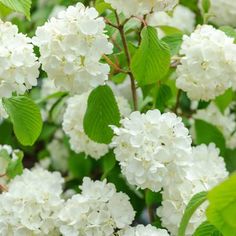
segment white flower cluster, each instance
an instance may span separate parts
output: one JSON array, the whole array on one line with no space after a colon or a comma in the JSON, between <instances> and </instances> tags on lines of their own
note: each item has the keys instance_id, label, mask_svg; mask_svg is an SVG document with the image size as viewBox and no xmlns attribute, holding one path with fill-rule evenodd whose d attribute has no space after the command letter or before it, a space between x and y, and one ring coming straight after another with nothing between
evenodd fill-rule
<instances>
[{"instance_id":1,"label":"white flower cluster","mask_svg":"<svg viewBox=\"0 0 236 236\"><path fill-rule=\"evenodd\" d=\"M108 42L107 37L104 33L105 23L102 17L98 17L98 12L93 8L87 8L81 3L79 3L75 6L71 6L65 11L61 11L56 18L52 18L43 26L37 28L36 35L33 39L34 43L39 47L41 55L40 60L43 69L47 72L49 79L54 80L55 86L61 90L79 94L87 91L103 83L108 79L109 67L107 64L103 64L99 62L103 54L110 54L112 51L112 44Z\"/></svg>"},{"instance_id":2,"label":"white flower cluster","mask_svg":"<svg viewBox=\"0 0 236 236\"><path fill-rule=\"evenodd\" d=\"M217 149L213 143L208 146L202 145L193 148L189 164L183 167L174 168L169 172L171 176L168 177L168 183L165 187L164 185L162 206L157 209L157 215L161 217L162 225L168 229L173 235L177 234L179 225L186 207L191 198L196 194L203 191L207 191L225 179L228 175L223 158L219 156L219 149ZM196 212L191 219L188 226L186 234L188 236L192 235L196 229L205 219L205 211L207 204L203 204Z\"/></svg>"},{"instance_id":3,"label":"white flower cluster","mask_svg":"<svg viewBox=\"0 0 236 236\"><path fill-rule=\"evenodd\" d=\"M134 218L135 213L129 201L128 196L123 193L119 192L117 193L114 184L98 181L93 182L90 178L84 178L82 186L80 187L82 191L81 194L74 195L72 198L67 201L64 207L59 214L59 217L61 221L60 232L65 236L72 236L70 235L79 236L79 235L88 236L92 235L109 236L115 234L116 230L125 228L131 224Z\"/></svg>"},{"instance_id":4,"label":"white flower cluster","mask_svg":"<svg viewBox=\"0 0 236 236\"><path fill-rule=\"evenodd\" d=\"M170 11L178 4L178 0L154 0L156 1L150 0L128 0L130 1L122 0L105 0L105 2L110 3L113 8L117 10L118 13L123 13L126 17L135 16L142 16L148 14L153 11Z\"/></svg>"},{"instance_id":5,"label":"white flower cluster","mask_svg":"<svg viewBox=\"0 0 236 236\"><path fill-rule=\"evenodd\" d=\"M143 189L148 188L154 191L158 191L162 188L165 177L168 172L168 166L172 163L178 163L178 165L182 165L186 162L191 151L191 139L187 128L185 128L180 118L179 118L173 113L168 113L162 114L157 110L147 111L146 115L139 112L134 112L127 118L121 120L121 127L113 127L115 135L112 141L112 144L116 157L120 164L122 172L130 184L135 185Z\"/></svg>"},{"instance_id":6,"label":"white flower cluster","mask_svg":"<svg viewBox=\"0 0 236 236\"><path fill-rule=\"evenodd\" d=\"M211 22L219 26L229 25L235 27L236 27L235 14L236 16L236 2L231 0L211 0L211 5L209 13L213 16L210 19ZM202 4L202 0L199 1L200 9L201 9Z\"/></svg>"},{"instance_id":7,"label":"white flower cluster","mask_svg":"<svg viewBox=\"0 0 236 236\"><path fill-rule=\"evenodd\" d=\"M98 159L107 153L109 149L109 145L97 143L90 139L85 133L83 127L83 121L84 117L87 107L87 102L89 93L85 93L81 95L76 95L68 100L68 104L63 120L63 129L70 139L70 144L72 149L77 153L83 152L88 155L96 159ZM122 116L126 116L130 114L131 110L128 103L126 99L122 97L116 97L117 102Z\"/></svg>"},{"instance_id":8,"label":"white flower cluster","mask_svg":"<svg viewBox=\"0 0 236 236\"><path fill-rule=\"evenodd\" d=\"M229 37L223 32L214 28L209 25L204 25L199 27L189 36L185 35L183 38L183 43L180 52L183 56L177 69L177 73L178 77L176 83L177 87L187 92L188 96L193 100L203 100L207 101L213 99L219 95L223 94L226 90L232 86L235 86L236 62L236 46L234 43L234 39Z\"/></svg>"},{"instance_id":9,"label":"white flower cluster","mask_svg":"<svg viewBox=\"0 0 236 236\"><path fill-rule=\"evenodd\" d=\"M39 69L39 64L35 55L33 51L33 46L31 43L31 39L25 36L24 34L18 33L18 29L17 26L13 25L9 22L5 22L5 23L0 20L0 98L7 97L11 97L13 92L15 92L18 94L23 94L27 90L37 85L37 78L39 74L38 67Z\"/></svg>"},{"instance_id":10,"label":"white flower cluster","mask_svg":"<svg viewBox=\"0 0 236 236\"><path fill-rule=\"evenodd\" d=\"M179 5L174 8L172 15L165 12L154 12L153 14L149 15L147 21L149 26L157 27L159 39L165 36L165 32L160 29L160 26L168 26L176 28L186 33L190 33L194 31L196 21L195 18L195 14L188 8L181 5Z\"/></svg>"},{"instance_id":11,"label":"white flower cluster","mask_svg":"<svg viewBox=\"0 0 236 236\"><path fill-rule=\"evenodd\" d=\"M169 236L168 232L166 230L162 229L158 229L151 225L144 226L142 225L138 225L135 227L130 227L126 229L119 232L118 235L121 236Z\"/></svg>"},{"instance_id":12,"label":"white flower cluster","mask_svg":"<svg viewBox=\"0 0 236 236\"><path fill-rule=\"evenodd\" d=\"M198 110L197 111L193 116L194 119L199 119L209 123L217 127L221 132L225 138L226 143L227 147L231 148L232 149L236 148L236 139L235 135L233 135L236 130L236 125L235 118L236 118L234 114L230 113L230 109L226 109L223 114L216 105L212 102L207 108ZM194 130L193 133L194 135Z\"/></svg>"},{"instance_id":13,"label":"white flower cluster","mask_svg":"<svg viewBox=\"0 0 236 236\"><path fill-rule=\"evenodd\" d=\"M47 171L40 169L36 169L32 171L25 169L22 175L15 178L8 186L8 191L1 194L0 197L0 235L48 235L57 235L58 214L63 202L61 198L63 179L59 173L50 173Z\"/></svg>"}]
</instances>

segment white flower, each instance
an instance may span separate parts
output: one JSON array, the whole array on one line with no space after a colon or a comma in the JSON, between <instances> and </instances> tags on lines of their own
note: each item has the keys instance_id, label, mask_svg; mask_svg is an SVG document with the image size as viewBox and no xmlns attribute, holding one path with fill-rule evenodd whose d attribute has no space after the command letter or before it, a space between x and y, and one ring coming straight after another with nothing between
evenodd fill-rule
<instances>
[{"instance_id":1,"label":"white flower","mask_svg":"<svg viewBox=\"0 0 236 236\"><path fill-rule=\"evenodd\" d=\"M161 26L170 26L178 29L186 33L190 33L194 30L195 26L195 14L188 8L181 5L179 5L174 9L172 14L169 14L165 12L154 12L153 14L149 15L147 20L149 25L154 26L152 27L157 27L158 30L158 34L159 38L165 37L165 33L158 27Z\"/></svg>"},{"instance_id":2,"label":"white flower","mask_svg":"<svg viewBox=\"0 0 236 236\"><path fill-rule=\"evenodd\" d=\"M2 120L8 118L8 115L3 105L2 100L1 98L0 101L0 123L1 121Z\"/></svg>"},{"instance_id":3,"label":"white flower","mask_svg":"<svg viewBox=\"0 0 236 236\"><path fill-rule=\"evenodd\" d=\"M58 220L58 213L62 206L63 202L61 198L62 190L62 185L64 181L59 173L53 173L40 169L29 170L25 169L22 175L14 178L10 183L8 187L8 192L5 192L0 195L0 235L10 235L8 236L23 235L27 236L34 235L59 235L57 228Z\"/></svg>"},{"instance_id":4,"label":"white flower","mask_svg":"<svg viewBox=\"0 0 236 236\"><path fill-rule=\"evenodd\" d=\"M33 46L31 43L31 39L20 33L19 34L17 26L13 25L9 22L4 23L0 19L0 98L7 97L11 97L13 92L15 92L18 94L24 94L26 90L33 88L31 87L37 85L37 78L39 74L38 67L39 69L39 64L35 55L33 51Z\"/></svg>"},{"instance_id":5,"label":"white flower","mask_svg":"<svg viewBox=\"0 0 236 236\"><path fill-rule=\"evenodd\" d=\"M209 123L217 127L221 132L225 138L227 146L232 149L235 147L234 142L231 141L235 139L232 136L232 135L236 129L235 115L230 113L229 109L226 109L223 114L216 105L212 102L206 109L202 109L198 110L197 111L193 116L194 119L199 119Z\"/></svg>"},{"instance_id":6,"label":"white flower","mask_svg":"<svg viewBox=\"0 0 236 236\"><path fill-rule=\"evenodd\" d=\"M180 52L183 56L181 60L181 65L178 66L177 71L178 77L176 83L177 87L187 92L190 99L195 100L199 100L201 99L207 101L216 97L224 93L234 83L236 75L236 46L234 43L234 39L229 37L223 32L214 28L209 25L204 25L199 27L189 36L185 35L183 38L183 43Z\"/></svg>"},{"instance_id":7,"label":"white flower","mask_svg":"<svg viewBox=\"0 0 236 236\"><path fill-rule=\"evenodd\" d=\"M105 24L102 18L98 16L98 12L93 8L85 8L82 3L79 3L75 6L71 6L65 11L60 11L57 18L52 18L43 26L36 29L36 37L33 38L34 43L39 47L41 55L40 60L43 69L47 72L49 79L54 80L55 86L61 90L79 94L87 91L103 83L108 79L109 67L107 64L103 64L99 62L103 54L110 54L112 51L112 44L108 42L107 37L104 33Z\"/></svg>"},{"instance_id":8,"label":"white flower","mask_svg":"<svg viewBox=\"0 0 236 236\"><path fill-rule=\"evenodd\" d=\"M236 2L233 0L211 0L211 5L209 13L213 16L210 19L211 22L219 26L229 25L235 27L236 27L235 14L236 16ZM199 2L200 10L202 7L202 0L200 0Z\"/></svg>"},{"instance_id":9,"label":"white flower","mask_svg":"<svg viewBox=\"0 0 236 236\"><path fill-rule=\"evenodd\" d=\"M121 192L117 193L114 185L109 183L98 181L93 182L92 180L86 177L84 178L82 186L80 187L82 191L81 194L74 195L72 198L67 201L64 207L60 212L59 217L61 221L61 225L60 230L63 236L77 236L81 235L86 236L94 235L99 236L110 236L114 234L117 229L121 229L126 227L132 223L135 214L129 200L128 196Z\"/></svg>"},{"instance_id":10,"label":"white flower","mask_svg":"<svg viewBox=\"0 0 236 236\"><path fill-rule=\"evenodd\" d=\"M186 162L186 155L188 155L191 150L191 140L187 128L185 128L180 118L176 117L175 113L168 113L162 114L157 110L147 111L146 115L138 112L134 112L127 118L121 120L121 127L113 127L115 135L112 141L116 158L119 162L122 170L122 172L130 184L136 185L143 189L148 188L154 191L158 191L162 188L164 179L168 171L168 165L173 162L177 162L180 166Z\"/></svg>"},{"instance_id":11,"label":"white flower","mask_svg":"<svg viewBox=\"0 0 236 236\"><path fill-rule=\"evenodd\" d=\"M163 196L162 207L157 209L157 214L161 217L162 225L168 229L173 235L177 234L179 225L186 207L192 197L196 194L200 192L209 190L225 179L228 175L223 158L219 156L219 149L217 149L213 143L208 146L202 145L193 148L192 153L192 158L190 158L189 164L183 167L176 168L176 166L172 165L172 170L170 167L170 174L168 177L168 181L164 187ZM205 211L207 204L203 204L196 212L191 219L187 231L188 236L192 235L198 226L206 219L205 215Z\"/></svg>"},{"instance_id":12,"label":"white flower","mask_svg":"<svg viewBox=\"0 0 236 236\"><path fill-rule=\"evenodd\" d=\"M143 226L145 225L138 225L135 227L130 227L126 229L119 232L118 235L121 236L169 236L168 232L164 229L158 229L151 225Z\"/></svg>"},{"instance_id":13,"label":"white flower","mask_svg":"<svg viewBox=\"0 0 236 236\"><path fill-rule=\"evenodd\" d=\"M105 0L105 2L110 3L114 9L116 9L118 13L122 13L127 17L129 17L133 15L137 16L141 16L149 13L153 11L169 11L171 10L178 4L178 0L154 0L156 1L150 0L128 0L130 1L122 0Z\"/></svg>"},{"instance_id":14,"label":"white flower","mask_svg":"<svg viewBox=\"0 0 236 236\"><path fill-rule=\"evenodd\" d=\"M84 117L87 107L87 102L89 93L85 93L81 95L76 95L68 100L68 104L63 120L63 129L68 136L69 136L70 140L71 149L78 153L83 152L88 155L96 159L98 159L103 156L107 153L109 149L109 145L97 143L90 139L85 133L83 127L83 121ZM130 114L131 110L128 103L125 99L121 97L116 97L118 106L122 115L126 115Z\"/></svg>"}]
</instances>

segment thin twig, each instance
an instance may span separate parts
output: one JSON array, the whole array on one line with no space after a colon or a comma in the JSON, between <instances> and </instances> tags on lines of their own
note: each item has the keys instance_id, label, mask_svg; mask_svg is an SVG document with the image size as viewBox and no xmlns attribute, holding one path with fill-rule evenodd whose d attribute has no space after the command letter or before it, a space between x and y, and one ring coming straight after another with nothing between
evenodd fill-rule
<instances>
[{"instance_id":1,"label":"thin twig","mask_svg":"<svg viewBox=\"0 0 236 236\"><path fill-rule=\"evenodd\" d=\"M105 55L103 55L103 57L109 65L113 67L116 71L127 74L130 73L122 69L117 65L113 62L112 63L112 59L111 61L110 58Z\"/></svg>"}]
</instances>

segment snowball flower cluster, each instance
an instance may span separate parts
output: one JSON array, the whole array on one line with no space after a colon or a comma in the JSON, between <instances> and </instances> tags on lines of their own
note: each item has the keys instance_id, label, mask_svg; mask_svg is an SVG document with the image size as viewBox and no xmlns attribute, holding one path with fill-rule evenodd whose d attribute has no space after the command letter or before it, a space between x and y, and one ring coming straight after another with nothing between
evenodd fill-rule
<instances>
[{"instance_id":1,"label":"snowball flower cluster","mask_svg":"<svg viewBox=\"0 0 236 236\"><path fill-rule=\"evenodd\" d=\"M23 94L27 90L37 85L37 78L39 74L38 67L39 69L39 64L35 55L33 51L33 46L31 43L31 39L27 37L23 34L18 32L17 26L13 25L9 22L5 22L5 23L0 20L0 98L7 97L11 97L13 92L15 92L18 94Z\"/></svg>"},{"instance_id":2,"label":"snowball flower cluster","mask_svg":"<svg viewBox=\"0 0 236 236\"><path fill-rule=\"evenodd\" d=\"M153 11L169 11L173 9L177 4L179 0L154 0L156 1L150 0L128 0L130 1L122 0L105 0L105 2L110 3L113 8L117 10L118 13L122 13L127 17L129 17L133 15L136 16L142 16L149 13Z\"/></svg>"},{"instance_id":3,"label":"snowball flower cluster","mask_svg":"<svg viewBox=\"0 0 236 236\"><path fill-rule=\"evenodd\" d=\"M235 14L236 16L236 2L232 0L211 0L211 6L209 12L212 16L210 19L211 22L219 26L229 25L235 27L236 27ZM200 0L199 3L200 9L202 5L202 0Z\"/></svg>"},{"instance_id":4,"label":"snowball flower cluster","mask_svg":"<svg viewBox=\"0 0 236 236\"><path fill-rule=\"evenodd\" d=\"M142 114L139 112L134 112L127 118L121 120L121 127L113 127L115 135L112 141L112 145L114 148L114 152L117 160L120 164L122 172L130 184L135 185L143 189L148 188L154 191L159 191L163 186L163 182L168 171L168 165L174 162L181 165L185 163L191 150L191 139L187 128L185 128L180 118L179 118L173 113L169 113L161 114L159 110L149 110L146 114Z\"/></svg>"},{"instance_id":5,"label":"snowball flower cluster","mask_svg":"<svg viewBox=\"0 0 236 236\"><path fill-rule=\"evenodd\" d=\"M135 227L130 227L118 233L119 236L169 236L168 232L166 230L162 229L158 229L151 225L143 226L145 225L138 225Z\"/></svg>"},{"instance_id":6,"label":"snowball flower cluster","mask_svg":"<svg viewBox=\"0 0 236 236\"><path fill-rule=\"evenodd\" d=\"M65 236L70 236L72 235L77 236L81 235L86 236L94 235L109 236L115 234L116 230L125 228L132 223L135 214L133 209L129 201L128 196L121 192L116 192L116 189L114 185L105 181L93 181L89 178L85 176L82 186L80 187L82 191L81 194L74 195L72 198L67 201L64 207L59 214L59 217L61 221L60 232Z\"/></svg>"},{"instance_id":7,"label":"snowball flower cluster","mask_svg":"<svg viewBox=\"0 0 236 236\"><path fill-rule=\"evenodd\" d=\"M196 194L200 192L209 190L218 184L225 179L228 175L223 158L219 156L219 149L216 148L214 144L210 144L209 146L203 145L198 146L192 149L192 156L190 160L189 165L184 166L177 169L174 167L169 173L173 176L169 176L169 180L168 184L164 186L162 206L157 209L157 215L161 217L162 225L168 229L173 235L177 234L179 225L186 207L192 197ZM186 235L191 236L195 231L198 226L206 219L205 215L205 211L207 204L203 204L195 213L191 219L188 226L187 230Z\"/></svg>"},{"instance_id":8,"label":"snowball flower cluster","mask_svg":"<svg viewBox=\"0 0 236 236\"><path fill-rule=\"evenodd\" d=\"M99 62L103 54L110 54L112 51L112 44L108 42L107 37L104 33L105 23L102 17L98 17L98 12L93 8L87 8L81 3L76 4L78 5L68 7L67 10L59 12L57 18L53 17L46 23L42 27L38 27L36 31L36 35L33 39L34 43L39 47L41 55L40 60L43 69L47 72L49 79L53 80L56 87L63 91L68 91L72 93L83 93L103 83L108 79L109 67L107 64L103 64Z\"/></svg>"},{"instance_id":9,"label":"snowball flower cluster","mask_svg":"<svg viewBox=\"0 0 236 236\"><path fill-rule=\"evenodd\" d=\"M226 109L223 114L216 105L212 102L207 108L198 110L197 111L193 116L194 119L199 119L209 123L217 127L221 132L225 138L226 144L228 147L234 149L236 146L235 141L236 143L235 137L233 134L236 130L235 114L230 113L230 109Z\"/></svg>"},{"instance_id":10,"label":"snowball flower cluster","mask_svg":"<svg viewBox=\"0 0 236 236\"><path fill-rule=\"evenodd\" d=\"M51 173L45 170L39 169L35 169L31 171L25 169L22 175L17 177L11 181L8 187L8 191L1 194L0 197L0 235L57 235L58 214L64 201L61 199L63 179L59 173Z\"/></svg>"},{"instance_id":11,"label":"snowball flower cluster","mask_svg":"<svg viewBox=\"0 0 236 236\"><path fill-rule=\"evenodd\" d=\"M149 15L147 21L149 26L157 27L158 31L158 35L160 39L161 38L165 36L165 33L158 27L163 26L168 26L176 28L186 33L190 33L194 30L195 26L195 14L188 8L181 5L179 5L174 8L172 15L165 12L154 12L153 14Z\"/></svg>"},{"instance_id":12,"label":"snowball flower cluster","mask_svg":"<svg viewBox=\"0 0 236 236\"><path fill-rule=\"evenodd\" d=\"M189 36L185 35L183 38L183 43L180 52L183 56L177 69L177 73L178 77L176 83L177 87L185 91L192 100L199 100L201 99L207 101L216 97L224 93L226 89L230 88L231 86L235 84L236 64L236 46L234 43L234 39L229 37L223 32L214 28L209 25L204 25L199 27Z\"/></svg>"},{"instance_id":13,"label":"snowball flower cluster","mask_svg":"<svg viewBox=\"0 0 236 236\"><path fill-rule=\"evenodd\" d=\"M83 127L83 121L84 117L87 107L87 102L89 93L85 93L81 95L76 95L68 100L68 104L63 120L63 129L70 139L70 145L72 149L77 153L83 152L88 155L96 159L98 159L107 153L109 149L108 145L104 144L97 143L90 139L85 133ZM121 115L125 116L130 114L131 110L128 103L126 99L122 97L116 97L116 98Z\"/></svg>"}]
</instances>

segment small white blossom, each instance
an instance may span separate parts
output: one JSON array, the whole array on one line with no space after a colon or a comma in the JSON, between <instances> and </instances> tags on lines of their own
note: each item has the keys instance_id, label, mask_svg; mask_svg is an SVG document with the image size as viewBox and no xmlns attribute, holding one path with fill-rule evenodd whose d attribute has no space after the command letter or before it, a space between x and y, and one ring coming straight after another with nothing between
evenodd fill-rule
<instances>
[{"instance_id":1,"label":"small white blossom","mask_svg":"<svg viewBox=\"0 0 236 236\"><path fill-rule=\"evenodd\" d=\"M173 9L177 4L179 0L154 0L156 1L150 0L128 0L130 1L122 0L105 0L105 2L110 3L114 9L115 9L119 12L117 13L122 13L127 17L129 17L133 15L138 16L142 16L147 14L153 11L169 11Z\"/></svg>"},{"instance_id":2,"label":"small white blossom","mask_svg":"<svg viewBox=\"0 0 236 236\"><path fill-rule=\"evenodd\" d=\"M58 221L58 213L62 206L63 202L61 198L62 190L62 185L64 181L60 174L55 172L53 173L37 168L32 171L25 169L22 175L14 178L10 183L8 187L8 191L1 194L0 197L0 235L7 235L11 236L22 235L28 236L35 235L60 235L57 229Z\"/></svg>"},{"instance_id":3,"label":"small white blossom","mask_svg":"<svg viewBox=\"0 0 236 236\"><path fill-rule=\"evenodd\" d=\"M61 225L60 230L63 236L77 236L81 235L86 236L94 235L99 236L110 236L114 234L117 229L121 229L126 227L131 224L134 218L135 213L130 203L127 195L121 192L116 193L116 189L113 184L99 181L93 181L87 177L84 178L82 186L80 187L82 191L81 194L74 195L71 199L67 200L67 201L64 207L60 212L59 217L61 221Z\"/></svg>"},{"instance_id":4,"label":"small white blossom","mask_svg":"<svg viewBox=\"0 0 236 236\"><path fill-rule=\"evenodd\" d=\"M63 91L68 91L72 93L80 94L89 90L103 83L108 79L109 67L107 64L103 64L99 62L103 54L110 54L112 51L112 44L108 42L107 36L104 33L105 23L102 17L98 17L98 12L93 8L87 8L81 3L79 3L75 6L71 6L64 11L59 12L57 18L52 17L46 24L36 29L36 37L33 38L34 43L39 47L41 55L40 60L42 67L47 73L49 79L54 81L56 87Z\"/></svg>"},{"instance_id":5,"label":"small white blossom","mask_svg":"<svg viewBox=\"0 0 236 236\"><path fill-rule=\"evenodd\" d=\"M226 142L226 145L230 148L234 149L236 147L233 140L235 139L233 135L236 129L235 115L231 113L229 109L226 109L223 114L216 105L212 102L206 109L202 109L198 110L197 111L193 116L194 119L199 119L209 123L217 127L221 132L225 138Z\"/></svg>"},{"instance_id":6,"label":"small white blossom","mask_svg":"<svg viewBox=\"0 0 236 236\"><path fill-rule=\"evenodd\" d=\"M235 14L236 16L236 2L233 0L211 0L211 6L209 12L212 16L211 18L210 16L210 21L215 24L219 26L222 26L229 25L233 27L236 27ZM200 0L199 2L200 10L202 7L202 0Z\"/></svg>"},{"instance_id":7,"label":"small white blossom","mask_svg":"<svg viewBox=\"0 0 236 236\"><path fill-rule=\"evenodd\" d=\"M31 39L23 34L18 32L18 27L8 22L3 23L0 19L0 98L7 97L11 97L13 92L15 92L18 94L23 94L29 89L37 85L37 78L39 74L39 64L35 55L33 51L33 46L31 43Z\"/></svg>"},{"instance_id":8,"label":"small white blossom","mask_svg":"<svg viewBox=\"0 0 236 236\"><path fill-rule=\"evenodd\" d=\"M228 175L223 158L219 154L219 149L217 149L213 143L208 146L202 145L193 148L192 152L192 156L189 160L189 164L183 167L172 165L172 168L168 177L168 181L164 187L162 206L157 209L157 215L161 217L162 225L168 229L173 235L177 234L179 225L186 207L192 197L196 194L200 192L209 190L225 179ZM186 235L191 236L199 225L206 219L205 212L207 204L203 204L196 212L190 220L187 230Z\"/></svg>"},{"instance_id":9,"label":"small white blossom","mask_svg":"<svg viewBox=\"0 0 236 236\"><path fill-rule=\"evenodd\" d=\"M223 32L214 28L209 25L204 25L199 27L189 36L185 35L183 38L183 43L180 52L183 56L177 69L177 73L178 77L176 83L177 87L187 92L190 99L195 100L199 100L201 99L207 101L216 97L222 94L235 83L236 67L236 46L234 43L234 39L229 37Z\"/></svg>"},{"instance_id":10,"label":"small white blossom","mask_svg":"<svg viewBox=\"0 0 236 236\"><path fill-rule=\"evenodd\" d=\"M118 235L121 236L169 236L168 232L164 229L158 229L151 225L143 226L145 225L138 225L135 227L130 227L126 229L119 232Z\"/></svg>"},{"instance_id":11,"label":"small white blossom","mask_svg":"<svg viewBox=\"0 0 236 236\"><path fill-rule=\"evenodd\" d=\"M157 27L159 39L165 36L165 33L158 27L163 26L168 26L176 28L186 33L190 33L194 31L196 19L195 21L195 14L188 8L181 5L179 5L174 9L172 14L169 14L165 12L154 12L153 14L149 15L147 21L148 21L148 25L155 27Z\"/></svg>"},{"instance_id":12,"label":"small white blossom","mask_svg":"<svg viewBox=\"0 0 236 236\"><path fill-rule=\"evenodd\" d=\"M88 155L96 159L98 159L107 153L109 149L109 145L97 143L90 139L85 133L83 127L83 121L84 117L87 107L87 102L89 93L85 93L81 95L76 95L68 100L68 104L63 120L63 129L68 136L69 136L70 140L71 149L78 153L83 152ZM116 97L117 102L122 116L129 115L131 111L128 103L126 99L122 97Z\"/></svg>"},{"instance_id":13,"label":"small white blossom","mask_svg":"<svg viewBox=\"0 0 236 236\"><path fill-rule=\"evenodd\" d=\"M168 171L168 165L173 162L175 162L182 166L186 160L186 156L191 150L191 139L187 128L185 128L180 118L179 118L173 113L168 113L162 114L157 110L147 111L146 115L138 112L134 112L127 118L121 120L121 127L113 127L115 135L112 141L112 144L116 157L120 164L122 172L130 184L136 185L143 189L148 188L154 191L158 191L162 188L164 179Z\"/></svg>"}]
</instances>

